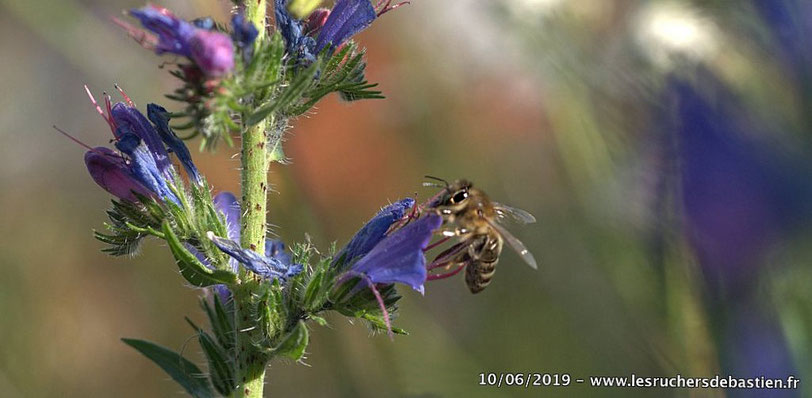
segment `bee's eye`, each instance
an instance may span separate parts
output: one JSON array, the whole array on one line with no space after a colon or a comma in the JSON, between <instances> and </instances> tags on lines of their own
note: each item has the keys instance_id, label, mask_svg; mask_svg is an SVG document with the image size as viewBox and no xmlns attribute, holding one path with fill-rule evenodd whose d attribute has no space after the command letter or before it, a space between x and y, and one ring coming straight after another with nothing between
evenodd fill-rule
<instances>
[{"instance_id":1,"label":"bee's eye","mask_svg":"<svg viewBox=\"0 0 812 398\"><path fill-rule=\"evenodd\" d=\"M451 202L455 204L459 203L463 201L468 198L468 194L467 190L461 190L457 192L456 192L452 198L451 197Z\"/></svg>"}]
</instances>

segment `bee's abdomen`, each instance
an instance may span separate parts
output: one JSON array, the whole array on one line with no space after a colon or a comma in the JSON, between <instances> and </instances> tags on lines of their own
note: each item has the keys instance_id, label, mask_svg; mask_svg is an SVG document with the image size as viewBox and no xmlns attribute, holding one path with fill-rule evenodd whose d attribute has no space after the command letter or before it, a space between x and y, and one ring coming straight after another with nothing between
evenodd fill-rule
<instances>
[{"instance_id":1,"label":"bee's abdomen","mask_svg":"<svg viewBox=\"0 0 812 398\"><path fill-rule=\"evenodd\" d=\"M470 291L474 294L478 293L485 289L490 283L495 272L495 268L498 258L491 262L486 262L481 260L470 262L466 268L466 273L465 280Z\"/></svg>"}]
</instances>

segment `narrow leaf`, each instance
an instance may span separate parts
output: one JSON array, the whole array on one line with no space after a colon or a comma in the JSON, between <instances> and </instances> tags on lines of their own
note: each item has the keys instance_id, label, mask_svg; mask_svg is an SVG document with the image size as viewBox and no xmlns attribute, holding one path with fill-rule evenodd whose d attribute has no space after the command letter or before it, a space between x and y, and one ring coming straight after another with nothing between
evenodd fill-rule
<instances>
[{"instance_id":1,"label":"narrow leaf","mask_svg":"<svg viewBox=\"0 0 812 398\"><path fill-rule=\"evenodd\" d=\"M166 237L166 240L176 260L182 276L190 283L195 286L202 287L218 284L233 284L237 282L236 275L229 271L223 270L213 270L207 267L202 263L190 252L185 248L170 226L168 221L164 221L162 225L162 229Z\"/></svg>"},{"instance_id":2,"label":"narrow leaf","mask_svg":"<svg viewBox=\"0 0 812 398\"><path fill-rule=\"evenodd\" d=\"M197 366L173 351L153 343L142 340L123 338L122 341L126 344L132 347L151 360L164 370L171 378L177 382L192 396L198 398L208 398L214 396L207 381L205 376Z\"/></svg>"}]
</instances>

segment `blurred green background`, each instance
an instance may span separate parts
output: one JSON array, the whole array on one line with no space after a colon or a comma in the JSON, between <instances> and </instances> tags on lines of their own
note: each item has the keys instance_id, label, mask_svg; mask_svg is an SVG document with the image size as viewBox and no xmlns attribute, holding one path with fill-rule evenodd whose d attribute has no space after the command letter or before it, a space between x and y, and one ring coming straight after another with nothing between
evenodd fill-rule
<instances>
[{"instance_id":1,"label":"blurred green background","mask_svg":"<svg viewBox=\"0 0 812 398\"><path fill-rule=\"evenodd\" d=\"M330 317L330 328L314 327L306 365L274 361L268 372L267 396L726 396L722 390L593 389L583 386L532 389L479 387L479 373L494 371L567 373L578 379L594 375L711 376L725 372L724 342L712 330L716 317L692 253L679 228L679 211L659 211L651 108L656 108L668 74L692 74L690 65L702 64L733 90L769 125L784 126L772 139L809 146L802 119L807 108L794 92L793 82L769 51L769 32L749 3L610 0L505 0L496 2L418 0L383 17L355 39L368 48L368 80L379 83L387 99L347 104L332 96L321 103L317 114L296 121L285 147L292 165L272 167L269 219L276 234L288 242L304 240L307 233L321 249L333 241L343 244L381 205L416 192L425 199L435 192L421 186L425 173L450 179L469 178L496 200L530 211L540 222L509 228L532 249L541 265L536 273L506 249L491 287L476 296L469 295L461 277L428 284L424 298L405 288L399 325L412 333L393 342L343 318ZM202 322L195 290L183 286L168 251L151 241L134 259L103 256L90 231L102 227L111 197L92 182L82 162L83 150L51 129L55 124L93 146L105 144L110 135L84 94L83 83L96 93L120 84L140 107L151 101L176 106L161 96L177 83L159 65L165 60L143 50L108 19L142 3L138 1L62 0L0 0L0 226L0 397L81 396L177 396L181 390L155 366L119 341L119 337L143 337L201 359L183 315ZM754 290L792 355L788 372L812 383L808 342L812 303L809 234L800 231L780 241ZM216 154L197 154L198 167L218 190L239 191L236 149L222 146ZM160 2L186 19L209 15L225 21L230 2L199 0Z\"/></svg>"}]
</instances>

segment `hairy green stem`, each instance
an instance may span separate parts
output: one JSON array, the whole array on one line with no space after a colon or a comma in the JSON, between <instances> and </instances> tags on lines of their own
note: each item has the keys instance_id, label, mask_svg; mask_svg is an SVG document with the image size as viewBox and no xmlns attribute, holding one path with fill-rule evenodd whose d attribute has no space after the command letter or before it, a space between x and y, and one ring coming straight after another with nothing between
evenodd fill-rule
<instances>
[{"instance_id":1,"label":"hairy green stem","mask_svg":"<svg viewBox=\"0 0 812 398\"><path fill-rule=\"evenodd\" d=\"M273 125L272 121L267 119L253 126L244 126L241 132L242 140L241 160L242 170L242 208L241 243L243 247L263 253L266 232L267 176L269 161L267 142L267 127ZM235 359L237 388L232 396L242 398L263 397L265 371L268 358L255 347L253 342L262 340L261 332L256 315L256 293L259 286L259 281L247 275L243 275L242 284L234 289L236 338ZM246 18L258 28L259 32L255 45L261 42L266 34L266 23L267 5L265 0L245 0L243 12Z\"/></svg>"}]
</instances>

